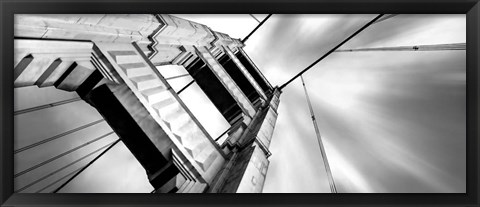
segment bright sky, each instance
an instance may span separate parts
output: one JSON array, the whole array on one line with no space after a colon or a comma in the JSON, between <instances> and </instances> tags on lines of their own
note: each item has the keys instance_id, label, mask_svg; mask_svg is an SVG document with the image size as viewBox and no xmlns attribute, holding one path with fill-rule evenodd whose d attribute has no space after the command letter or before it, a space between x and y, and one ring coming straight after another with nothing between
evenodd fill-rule
<instances>
[{"instance_id":1,"label":"bright sky","mask_svg":"<svg viewBox=\"0 0 480 207\"><path fill-rule=\"evenodd\" d=\"M376 52L334 53L304 75L338 191L344 193L368 192L391 193L416 192L465 192L466 178L465 142L466 138L465 84L465 51L445 51L441 52ZM246 43L245 50L268 79L274 86L282 84L357 29L375 17L375 15L273 15ZM278 118L272 141L270 162L264 192L293 192L328 193L329 189L327 180L301 84L297 79L284 89L281 99ZM465 43L465 15L399 15L391 19L372 25L341 48L353 48L414 45L419 44ZM149 192L153 189L148 182L144 170L121 142L60 192ZM15 147L18 148L101 118L93 108L81 101L70 104L21 115L15 117L15 126L28 126L16 129ZM48 148L35 148L17 155L15 165L16 172L23 170L48 158L109 132L108 124L102 123L51 142ZM193 84L179 96L214 138L229 126L197 85ZM177 16L204 24L216 31L223 32L235 38L244 38L258 23L248 15L177 15ZM73 93L69 93L50 88L27 87L15 89L15 110L74 97ZM65 158L25 174L15 180L18 186L23 186L87 153L116 139L117 135L111 135ZM86 159L65 170L28 188L25 192L35 192L86 163ZM187 73L183 67L162 66L157 69L166 77ZM177 91L190 81L191 76L169 81ZM43 190L48 193L62 182ZM267 15L254 15L261 20Z\"/></svg>"}]
</instances>

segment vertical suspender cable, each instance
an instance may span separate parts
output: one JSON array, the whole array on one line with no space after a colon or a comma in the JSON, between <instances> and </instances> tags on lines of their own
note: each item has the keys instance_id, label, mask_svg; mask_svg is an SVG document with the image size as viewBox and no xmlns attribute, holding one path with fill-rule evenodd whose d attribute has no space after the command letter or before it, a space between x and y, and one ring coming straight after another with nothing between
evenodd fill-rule
<instances>
[{"instance_id":1,"label":"vertical suspender cable","mask_svg":"<svg viewBox=\"0 0 480 207\"><path fill-rule=\"evenodd\" d=\"M95 142L105 138L114 133L113 131L112 131L94 139L86 142L83 144L67 151L53 157L49 159L31 167L15 174L14 177L15 178L41 167L49 163L59 159L67 155L85 147Z\"/></svg>"},{"instance_id":2,"label":"vertical suspender cable","mask_svg":"<svg viewBox=\"0 0 480 207\"><path fill-rule=\"evenodd\" d=\"M75 178L82 172L91 165L97 160L101 157L108 151L112 148L119 142L122 140L119 138L109 146L92 160L86 165L81 169L78 171L64 183L55 190L51 192L54 193L56 193L69 183L71 181Z\"/></svg>"},{"instance_id":3,"label":"vertical suspender cable","mask_svg":"<svg viewBox=\"0 0 480 207\"><path fill-rule=\"evenodd\" d=\"M312 120L315 130L317 139L319 144L320 150L325 167L327 174L328 179L330 186L331 192L333 193L337 193L336 187L334 181L331 171L326 154L321 138L321 136L318 127L310 100L308 94L303 78L303 76L300 76L302 81L306 98L309 108L311 115Z\"/></svg>"},{"instance_id":4,"label":"vertical suspender cable","mask_svg":"<svg viewBox=\"0 0 480 207\"><path fill-rule=\"evenodd\" d=\"M345 49L336 50L335 52L358 52L379 51L436 51L457 50L466 50L466 43L451 43L449 44L442 44L426 45L404 46L387 47L367 48Z\"/></svg>"},{"instance_id":5,"label":"vertical suspender cable","mask_svg":"<svg viewBox=\"0 0 480 207\"><path fill-rule=\"evenodd\" d=\"M102 119L89 123L79 127L73 129L68 131L54 136L37 142L21 148L14 150L14 154L20 153L21 152L35 147L57 139L65 136L78 131L94 125L104 121L103 117Z\"/></svg>"},{"instance_id":6,"label":"vertical suspender cable","mask_svg":"<svg viewBox=\"0 0 480 207\"><path fill-rule=\"evenodd\" d=\"M56 102L47 104L34 107L20 110L16 111L14 111L14 115L18 115L26 113L35 111L52 107L57 106L74 102L82 100L80 97L76 97L70 99Z\"/></svg>"},{"instance_id":7,"label":"vertical suspender cable","mask_svg":"<svg viewBox=\"0 0 480 207\"><path fill-rule=\"evenodd\" d=\"M94 151L89 153L90 154L85 155L78 159L73 161L66 165L44 176L38 179L31 183L26 185L23 187L15 191L15 193L18 193L36 184L61 171L81 161L94 154L103 149L108 147L110 145L116 143L114 142L111 143L106 145Z\"/></svg>"},{"instance_id":8,"label":"vertical suspender cable","mask_svg":"<svg viewBox=\"0 0 480 207\"><path fill-rule=\"evenodd\" d=\"M36 191L35 193L40 193L44 190L54 185L64 179L72 175L82 169L84 167L81 167L77 169L60 178L44 187Z\"/></svg>"}]
</instances>

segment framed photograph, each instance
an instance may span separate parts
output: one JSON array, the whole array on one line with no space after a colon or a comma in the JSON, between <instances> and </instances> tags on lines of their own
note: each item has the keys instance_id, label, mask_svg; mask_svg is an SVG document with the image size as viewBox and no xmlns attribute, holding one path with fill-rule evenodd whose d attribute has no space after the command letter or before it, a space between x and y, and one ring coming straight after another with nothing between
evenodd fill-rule
<instances>
[{"instance_id":1,"label":"framed photograph","mask_svg":"<svg viewBox=\"0 0 480 207\"><path fill-rule=\"evenodd\" d=\"M208 1L174 2L112 2L2 1L2 76L1 204L6 206L29 205L185 205L316 205L324 206L389 205L433 205L478 206L478 88L479 2L460 1L371 3L366 1L336 2L214 2Z\"/></svg>"}]
</instances>

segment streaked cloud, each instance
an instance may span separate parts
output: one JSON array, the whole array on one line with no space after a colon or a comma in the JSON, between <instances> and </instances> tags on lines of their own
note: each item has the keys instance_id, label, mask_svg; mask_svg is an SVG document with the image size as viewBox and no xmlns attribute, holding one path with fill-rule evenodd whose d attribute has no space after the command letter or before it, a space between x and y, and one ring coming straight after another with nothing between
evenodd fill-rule
<instances>
[{"instance_id":1,"label":"streaked cloud","mask_svg":"<svg viewBox=\"0 0 480 207\"><path fill-rule=\"evenodd\" d=\"M324 141L332 170L339 192L465 192L465 76L465 51L444 51L440 52L375 52L335 53L321 62L304 75ZM293 20L297 15L286 15L269 22L278 35L264 36L260 33L248 41L246 49L271 82L280 85L330 48L374 16L362 15L357 20L356 15L335 16L331 15L312 15L311 20ZM277 160L286 168L294 169L298 163L307 163L308 169L302 169L301 176L297 173L269 172L264 192L302 192L304 186L292 185L293 182L326 183L326 175L319 173L312 177L304 171L316 172L322 163L317 148L309 148L315 136L300 82L296 79L282 95L280 108L288 108L278 119L278 125L285 126L276 129L272 143L272 167L277 153L285 153L284 145L297 150L293 154L303 154ZM377 24L363 32L343 47L348 48L465 42L465 15L399 15L391 19ZM330 21L319 21L323 18L332 18L339 29L337 33ZM293 143L284 137L287 132L297 137ZM286 34L298 32L294 38L287 38ZM330 192L327 188L316 192ZM271 55L277 58L262 58Z\"/></svg>"}]
</instances>

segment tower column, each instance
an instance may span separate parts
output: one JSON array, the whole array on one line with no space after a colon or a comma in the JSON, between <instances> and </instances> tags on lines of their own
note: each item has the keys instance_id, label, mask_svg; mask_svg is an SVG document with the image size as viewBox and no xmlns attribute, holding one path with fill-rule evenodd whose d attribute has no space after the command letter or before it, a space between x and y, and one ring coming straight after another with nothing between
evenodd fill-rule
<instances>
[{"instance_id":1,"label":"tower column","mask_svg":"<svg viewBox=\"0 0 480 207\"><path fill-rule=\"evenodd\" d=\"M186 163L193 167L190 169L199 175L200 179L209 184L225 160L223 152L206 131L191 113L165 79L142 52L137 44L103 43L95 43L99 51L104 56L104 61L108 61L111 67L112 73L116 72L129 89L136 97L137 102L143 106L152 118L152 124L159 125L173 144L172 149L176 150L180 158Z\"/></svg>"},{"instance_id":2,"label":"tower column","mask_svg":"<svg viewBox=\"0 0 480 207\"><path fill-rule=\"evenodd\" d=\"M238 59L247 70L252 76L260 86L266 94L272 93L274 91L271 91L272 87L268 81L263 75L253 62L243 50L242 48L238 48L238 50L235 54Z\"/></svg>"},{"instance_id":3,"label":"tower column","mask_svg":"<svg viewBox=\"0 0 480 207\"><path fill-rule=\"evenodd\" d=\"M273 133L274 126L276 121L277 115L276 111L278 107L280 91L275 89L269 104L264 106L254 120L250 124L248 128L243 133L240 139L236 141L234 149L232 151L232 157L222 170L222 173L218 175L213 192L228 193L258 193L262 192L263 187L269 163L268 158L271 154L268 149Z\"/></svg>"},{"instance_id":4,"label":"tower column","mask_svg":"<svg viewBox=\"0 0 480 207\"><path fill-rule=\"evenodd\" d=\"M209 67L208 67L217 77L222 83L229 92L234 98L242 109L242 111L246 114L251 118L255 115L255 110L252 103L248 99L243 92L239 89L237 85L227 73L225 70L212 55L205 47L196 47L198 54L202 59Z\"/></svg>"},{"instance_id":5,"label":"tower column","mask_svg":"<svg viewBox=\"0 0 480 207\"><path fill-rule=\"evenodd\" d=\"M229 58L233 60L233 61L241 71L247 78L252 85L253 85L256 90L266 102L267 98L264 92L259 85L254 79L251 75L243 65L228 47L224 47L223 45L223 48L226 53L229 57Z\"/></svg>"},{"instance_id":6,"label":"tower column","mask_svg":"<svg viewBox=\"0 0 480 207\"><path fill-rule=\"evenodd\" d=\"M41 87L52 86L61 90L75 92L99 112L146 171L149 181L157 193L247 192L261 192L268 166L269 147L277 115L279 91L274 92L272 87L260 72L242 51L243 43L222 33L212 31L207 26L169 15L157 14L50 14L15 14L15 38L14 87L36 86ZM183 65L199 86L231 126L226 140L220 147L210 136L155 66L170 64Z\"/></svg>"}]
</instances>

